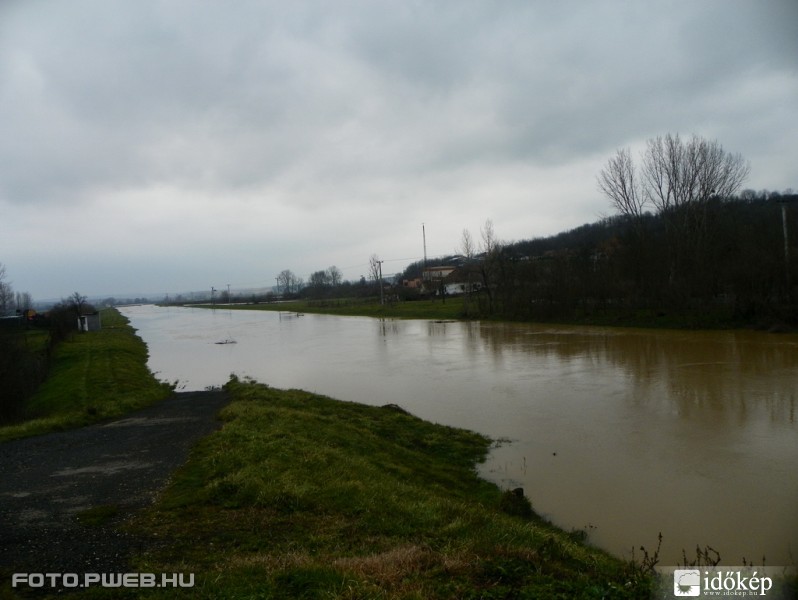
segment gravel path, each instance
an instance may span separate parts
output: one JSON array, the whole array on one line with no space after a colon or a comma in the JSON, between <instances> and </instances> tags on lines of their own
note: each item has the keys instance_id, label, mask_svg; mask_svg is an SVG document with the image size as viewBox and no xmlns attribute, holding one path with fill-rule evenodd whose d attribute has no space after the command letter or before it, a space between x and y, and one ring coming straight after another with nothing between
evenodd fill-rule
<instances>
[{"instance_id":1,"label":"gravel path","mask_svg":"<svg viewBox=\"0 0 798 600\"><path fill-rule=\"evenodd\" d=\"M49 573L125 572L129 555L143 546L144 542L115 529L114 525L135 510L150 504L169 479L172 472L186 461L191 445L221 425L216 416L227 400L224 391L181 393L161 403L114 421L74 430L33 437L0 444L0 573L9 575L14 572ZM86 526L78 522L77 515L96 507L115 507L119 511L106 525Z\"/></svg>"}]
</instances>

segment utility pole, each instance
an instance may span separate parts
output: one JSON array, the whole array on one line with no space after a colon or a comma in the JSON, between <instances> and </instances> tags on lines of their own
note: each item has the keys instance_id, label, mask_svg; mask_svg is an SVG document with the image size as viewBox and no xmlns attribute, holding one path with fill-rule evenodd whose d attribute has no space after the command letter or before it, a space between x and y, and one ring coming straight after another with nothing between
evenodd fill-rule
<instances>
[{"instance_id":1,"label":"utility pole","mask_svg":"<svg viewBox=\"0 0 798 600\"><path fill-rule=\"evenodd\" d=\"M424 269L426 269L427 265L427 251L426 244L425 225L426 224L422 223L423 246L423 261Z\"/></svg>"},{"instance_id":2,"label":"utility pole","mask_svg":"<svg viewBox=\"0 0 798 600\"><path fill-rule=\"evenodd\" d=\"M228 304L231 305L232 305L231 297L230 292L230 285L228 282L227 286L228 290Z\"/></svg>"},{"instance_id":3,"label":"utility pole","mask_svg":"<svg viewBox=\"0 0 798 600\"><path fill-rule=\"evenodd\" d=\"M216 290L212 285L211 292L212 308L215 308L215 302L214 295Z\"/></svg>"},{"instance_id":4,"label":"utility pole","mask_svg":"<svg viewBox=\"0 0 798 600\"><path fill-rule=\"evenodd\" d=\"M422 283L422 289L424 285L427 278L427 251L426 244L425 225L426 224L422 223L423 247L423 260Z\"/></svg>"},{"instance_id":5,"label":"utility pole","mask_svg":"<svg viewBox=\"0 0 798 600\"><path fill-rule=\"evenodd\" d=\"M380 297L380 301L381 305L384 305L384 289L382 275L382 271L381 266L384 261L380 260L376 261L379 266L379 275Z\"/></svg>"}]
</instances>

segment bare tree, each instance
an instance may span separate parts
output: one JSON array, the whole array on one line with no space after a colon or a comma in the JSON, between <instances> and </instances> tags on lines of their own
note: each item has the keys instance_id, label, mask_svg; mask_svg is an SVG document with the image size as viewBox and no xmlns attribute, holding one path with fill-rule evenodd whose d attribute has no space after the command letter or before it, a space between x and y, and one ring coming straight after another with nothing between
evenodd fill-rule
<instances>
[{"instance_id":1,"label":"bare tree","mask_svg":"<svg viewBox=\"0 0 798 600\"><path fill-rule=\"evenodd\" d=\"M661 212L705 204L713 197L728 198L737 191L750 173L750 166L740 154L727 153L717 141L705 139L695 135L685 144L678 135L668 134L648 141L642 164L645 197Z\"/></svg>"},{"instance_id":2,"label":"bare tree","mask_svg":"<svg viewBox=\"0 0 798 600\"><path fill-rule=\"evenodd\" d=\"M33 302L31 294L27 292L16 292L15 296L15 300L16 306L18 310L25 310L31 308L33 304Z\"/></svg>"},{"instance_id":3,"label":"bare tree","mask_svg":"<svg viewBox=\"0 0 798 600\"><path fill-rule=\"evenodd\" d=\"M621 214L634 217L642 216L645 206L650 203L661 213L683 208L705 204L715 197L726 198L731 196L738 190L749 174L750 167L740 154L727 153L717 141L705 139L694 135L685 143L678 134L648 140L646 150L642 153L641 178L637 177L637 170L628 149L618 150L597 177L599 189L609 198L612 205Z\"/></svg>"},{"instance_id":4,"label":"bare tree","mask_svg":"<svg viewBox=\"0 0 798 600\"><path fill-rule=\"evenodd\" d=\"M334 266L330 266L327 270L329 281L331 286L336 287L342 283L342 272L338 267Z\"/></svg>"},{"instance_id":5,"label":"bare tree","mask_svg":"<svg viewBox=\"0 0 798 600\"><path fill-rule=\"evenodd\" d=\"M73 310L79 318L83 313L85 308L88 306L87 297L83 295L76 291L68 298L67 303Z\"/></svg>"},{"instance_id":6,"label":"bare tree","mask_svg":"<svg viewBox=\"0 0 798 600\"><path fill-rule=\"evenodd\" d=\"M617 151L597 177L599 189L609 198L613 207L621 214L634 219L640 219L643 215L647 202L647 198L640 188L640 184L637 178L636 169L631 156L630 150L626 148Z\"/></svg>"},{"instance_id":7,"label":"bare tree","mask_svg":"<svg viewBox=\"0 0 798 600\"><path fill-rule=\"evenodd\" d=\"M493 224L491 219L487 219L480 231L481 233L482 244L481 251L487 255L493 253L497 246L497 242L495 236Z\"/></svg>"},{"instance_id":8,"label":"bare tree","mask_svg":"<svg viewBox=\"0 0 798 600\"><path fill-rule=\"evenodd\" d=\"M642 298L647 292L646 279L651 267L646 262L646 257L650 251L647 245L644 215L649 204L648 195L643 187L629 149L625 148L617 151L597 177L598 188L607 196L615 210L632 224L634 237L632 239L628 254L630 267L635 283L635 288Z\"/></svg>"},{"instance_id":9,"label":"bare tree","mask_svg":"<svg viewBox=\"0 0 798 600\"><path fill-rule=\"evenodd\" d=\"M489 314L493 312L494 308L494 291L497 285L497 281L499 265L499 257L501 250L500 245L496 238L492 221L488 218L481 229L481 244L480 249L482 254L484 255L479 267L482 283L482 288L487 298L487 310Z\"/></svg>"},{"instance_id":10,"label":"bare tree","mask_svg":"<svg viewBox=\"0 0 798 600\"><path fill-rule=\"evenodd\" d=\"M303 282L301 278L298 278L291 270L287 269L279 273L277 280L278 292L282 292L284 294L292 294L298 292L301 287Z\"/></svg>"},{"instance_id":11,"label":"bare tree","mask_svg":"<svg viewBox=\"0 0 798 600\"><path fill-rule=\"evenodd\" d=\"M381 262L377 254L372 254L369 260L369 277L373 282L378 282L380 278L380 264Z\"/></svg>"},{"instance_id":12,"label":"bare tree","mask_svg":"<svg viewBox=\"0 0 798 600\"><path fill-rule=\"evenodd\" d=\"M290 270L287 269L280 272L276 278L277 293L288 293L288 287L290 283L290 280L293 274Z\"/></svg>"},{"instance_id":13,"label":"bare tree","mask_svg":"<svg viewBox=\"0 0 798 600\"><path fill-rule=\"evenodd\" d=\"M322 289L331 285L331 280L328 271L323 270L319 270L311 274L309 280L309 285L314 288L318 291Z\"/></svg>"},{"instance_id":14,"label":"bare tree","mask_svg":"<svg viewBox=\"0 0 798 600\"><path fill-rule=\"evenodd\" d=\"M466 279L464 294L464 311L468 313L470 301L470 296L472 289L472 278L473 262L476 251L472 235L468 229L463 229L462 233L461 244L459 250L466 260L463 269L465 271Z\"/></svg>"},{"instance_id":15,"label":"bare tree","mask_svg":"<svg viewBox=\"0 0 798 600\"><path fill-rule=\"evenodd\" d=\"M738 191L750 172L750 166L741 155L726 152L718 142L695 135L685 142L679 135L668 134L649 140L641 156L639 172L632 160L629 150L618 150L598 176L598 186L618 212L634 219L642 243L642 217L646 206L650 204L656 209L666 228L669 259L669 283L687 299L694 288L707 282L712 269L706 251L711 231L710 208L715 200L729 198Z\"/></svg>"},{"instance_id":16,"label":"bare tree","mask_svg":"<svg viewBox=\"0 0 798 600\"><path fill-rule=\"evenodd\" d=\"M11 310L13 305L14 297L13 289L10 283L5 280L6 276L6 268L4 264L0 262L0 315L5 314Z\"/></svg>"},{"instance_id":17,"label":"bare tree","mask_svg":"<svg viewBox=\"0 0 798 600\"><path fill-rule=\"evenodd\" d=\"M462 255L468 259L473 259L476 252L476 249L473 237L468 229L463 229L461 239L461 243L459 251Z\"/></svg>"}]
</instances>

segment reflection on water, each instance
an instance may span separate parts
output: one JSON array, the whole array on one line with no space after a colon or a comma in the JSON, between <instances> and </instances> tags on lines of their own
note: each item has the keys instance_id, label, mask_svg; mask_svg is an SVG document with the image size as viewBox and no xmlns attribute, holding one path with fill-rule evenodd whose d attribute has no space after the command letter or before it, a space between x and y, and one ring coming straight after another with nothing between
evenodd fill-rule
<instances>
[{"instance_id":1,"label":"reflection on water","mask_svg":"<svg viewBox=\"0 0 798 600\"><path fill-rule=\"evenodd\" d=\"M424 321L396 321L308 315L301 317L249 311L132 307L124 310L150 348L150 367L167 381L179 380L186 390L221 384L234 372L278 387L297 387L367 404L397 403L421 418L480 431L496 439L512 440L495 448L480 472L503 486L523 486L537 510L564 528L589 528L591 541L617 554L630 556L632 546L654 548L659 531L664 537L661 564L675 564L683 551L707 544L719 549L725 565L766 558L769 564L791 564L798 549L798 426L795 413L798 358L798 336L740 332L666 332L597 328ZM234 339L237 344L217 345L215 341Z\"/></svg>"}]
</instances>

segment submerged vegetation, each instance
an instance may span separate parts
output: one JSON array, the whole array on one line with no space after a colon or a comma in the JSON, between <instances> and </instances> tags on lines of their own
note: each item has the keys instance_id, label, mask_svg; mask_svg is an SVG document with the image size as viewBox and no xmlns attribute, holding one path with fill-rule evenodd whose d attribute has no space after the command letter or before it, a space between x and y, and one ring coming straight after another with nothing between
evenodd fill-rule
<instances>
[{"instance_id":1,"label":"submerged vegetation","mask_svg":"<svg viewBox=\"0 0 798 600\"><path fill-rule=\"evenodd\" d=\"M150 572L195 572L196 594L204 597L319 598L634 598L645 596L653 581L641 568L584 545L576 536L560 531L536 516L525 498L505 492L477 477L474 466L487 452L491 441L478 434L426 422L392 406L379 408L339 401L297 390L280 390L234 378L225 386L233 401L222 412L223 428L202 441L156 505L144 513L132 524L133 532L162 540L152 551L139 557L138 569Z\"/></svg>"}]
</instances>

